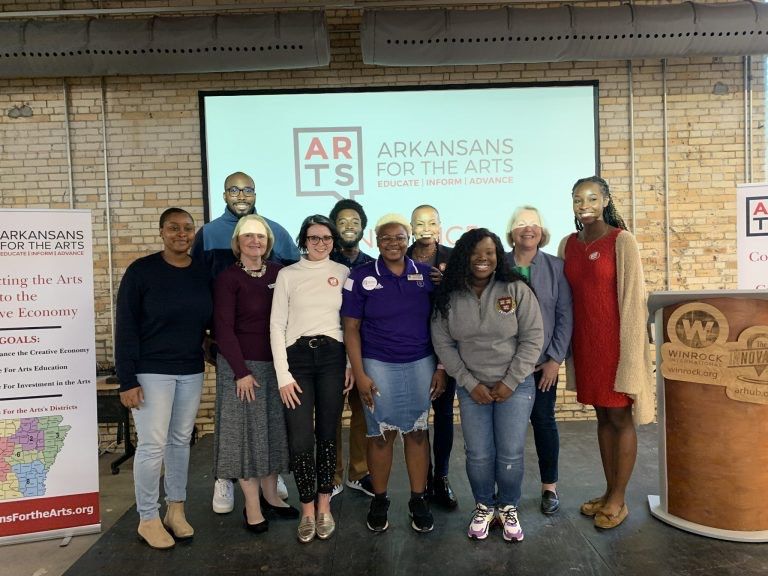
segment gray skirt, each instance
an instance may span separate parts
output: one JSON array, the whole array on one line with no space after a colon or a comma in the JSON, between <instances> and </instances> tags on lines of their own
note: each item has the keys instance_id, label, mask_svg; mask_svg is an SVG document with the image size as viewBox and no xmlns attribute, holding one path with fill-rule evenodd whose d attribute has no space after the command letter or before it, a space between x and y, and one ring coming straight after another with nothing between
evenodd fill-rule
<instances>
[{"instance_id":1,"label":"gray skirt","mask_svg":"<svg viewBox=\"0 0 768 576\"><path fill-rule=\"evenodd\" d=\"M246 361L246 365L261 387L254 388L255 400L250 402L238 400L234 373L225 358L219 353L217 360L215 435L214 446L214 471L217 478L255 478L286 471L289 460L287 436L283 406L280 396L273 362Z\"/></svg>"}]
</instances>

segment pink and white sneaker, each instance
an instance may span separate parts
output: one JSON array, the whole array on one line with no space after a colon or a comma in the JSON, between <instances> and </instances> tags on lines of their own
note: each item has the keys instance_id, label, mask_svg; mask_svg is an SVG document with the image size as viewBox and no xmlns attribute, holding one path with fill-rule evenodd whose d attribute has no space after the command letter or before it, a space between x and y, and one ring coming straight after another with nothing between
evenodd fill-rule
<instances>
[{"instance_id":1,"label":"pink and white sneaker","mask_svg":"<svg viewBox=\"0 0 768 576\"><path fill-rule=\"evenodd\" d=\"M490 528L495 518L495 509L492 507L488 507L482 504L478 503L475 509L469 526L467 535L471 539L483 540L483 539L487 538Z\"/></svg>"},{"instance_id":2,"label":"pink and white sneaker","mask_svg":"<svg viewBox=\"0 0 768 576\"><path fill-rule=\"evenodd\" d=\"M524 533L518 519L517 508L512 505L507 505L499 509L499 516L503 526L503 537L505 541L510 542L514 541L518 542L524 540Z\"/></svg>"}]
</instances>

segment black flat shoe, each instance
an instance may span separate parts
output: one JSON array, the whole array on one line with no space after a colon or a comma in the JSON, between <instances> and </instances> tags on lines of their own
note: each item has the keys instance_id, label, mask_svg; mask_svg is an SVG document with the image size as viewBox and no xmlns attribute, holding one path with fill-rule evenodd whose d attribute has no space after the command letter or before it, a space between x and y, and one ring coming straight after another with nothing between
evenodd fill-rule
<instances>
[{"instance_id":1,"label":"black flat shoe","mask_svg":"<svg viewBox=\"0 0 768 576\"><path fill-rule=\"evenodd\" d=\"M457 507L458 502L447 477L434 478L433 484L432 497L432 502L447 509L453 509Z\"/></svg>"},{"instance_id":2,"label":"black flat shoe","mask_svg":"<svg viewBox=\"0 0 768 576\"><path fill-rule=\"evenodd\" d=\"M543 514L548 515L554 514L558 511L560 507L560 503L558 495L554 492L550 490L545 490L542 495L541 500L541 510Z\"/></svg>"},{"instance_id":3,"label":"black flat shoe","mask_svg":"<svg viewBox=\"0 0 768 576\"><path fill-rule=\"evenodd\" d=\"M245 526L248 531L254 533L263 533L269 530L269 524L268 519L265 518L263 521L256 524L251 524L248 522L246 509L244 507L243 511L243 515L245 520Z\"/></svg>"},{"instance_id":4,"label":"black flat shoe","mask_svg":"<svg viewBox=\"0 0 768 576\"><path fill-rule=\"evenodd\" d=\"M260 498L261 509L265 512L271 512L280 518L289 519L298 519L300 515L298 510L290 505L285 507L274 506L267 501L262 495Z\"/></svg>"}]
</instances>

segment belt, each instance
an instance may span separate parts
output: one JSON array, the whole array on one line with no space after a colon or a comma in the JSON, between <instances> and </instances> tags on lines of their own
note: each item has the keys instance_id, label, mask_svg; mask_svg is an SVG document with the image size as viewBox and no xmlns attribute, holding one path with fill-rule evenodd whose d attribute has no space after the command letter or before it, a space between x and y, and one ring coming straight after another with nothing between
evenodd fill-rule
<instances>
[{"instance_id":1,"label":"belt","mask_svg":"<svg viewBox=\"0 0 768 576\"><path fill-rule=\"evenodd\" d=\"M296 343L302 346L306 346L313 349L320 347L328 344L335 340L327 336L323 335L316 336L304 336L297 339Z\"/></svg>"}]
</instances>

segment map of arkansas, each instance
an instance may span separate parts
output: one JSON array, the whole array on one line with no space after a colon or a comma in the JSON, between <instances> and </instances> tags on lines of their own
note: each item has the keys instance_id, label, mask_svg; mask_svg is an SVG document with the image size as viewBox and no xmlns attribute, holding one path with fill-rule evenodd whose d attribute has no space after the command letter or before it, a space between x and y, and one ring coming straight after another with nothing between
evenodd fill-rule
<instances>
[{"instance_id":1,"label":"map of arkansas","mask_svg":"<svg viewBox=\"0 0 768 576\"><path fill-rule=\"evenodd\" d=\"M0 420L0 500L28 497L44 496L46 492L46 479L49 472L63 446L66 437L72 426L62 426L63 417L56 415L4 420Z\"/></svg>"}]
</instances>

